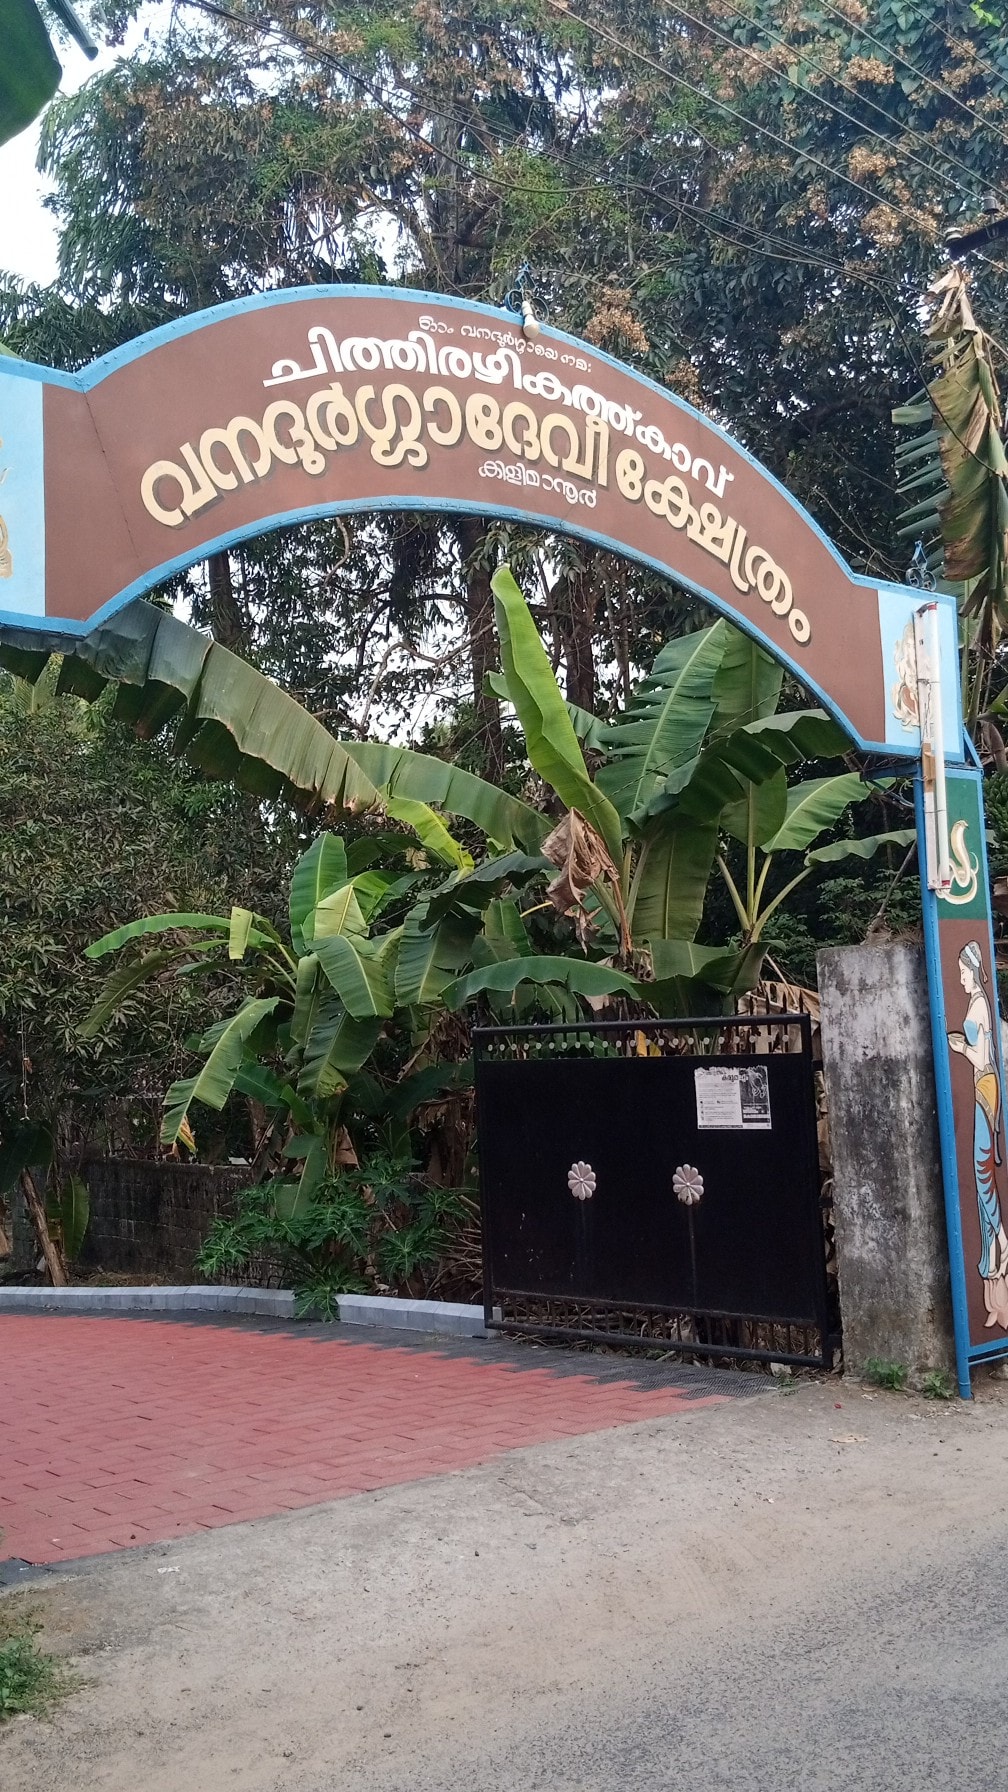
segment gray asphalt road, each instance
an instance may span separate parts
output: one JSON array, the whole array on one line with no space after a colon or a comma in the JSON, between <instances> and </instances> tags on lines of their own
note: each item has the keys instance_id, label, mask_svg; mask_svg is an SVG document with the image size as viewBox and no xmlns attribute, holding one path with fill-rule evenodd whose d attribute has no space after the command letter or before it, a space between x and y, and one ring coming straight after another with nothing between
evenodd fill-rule
<instances>
[{"instance_id":1,"label":"gray asphalt road","mask_svg":"<svg viewBox=\"0 0 1008 1792\"><path fill-rule=\"evenodd\" d=\"M40 1588L50 1640L79 1660L88 1682L47 1726L20 1721L0 1736L0 1782L5 1792L42 1792L85 1784L99 1792L435 1792L486 1787L498 1792L727 1787L757 1792L1008 1786L1002 1739L1008 1404L1001 1384L968 1409L826 1385L519 1452L487 1467L119 1558Z\"/></svg>"}]
</instances>

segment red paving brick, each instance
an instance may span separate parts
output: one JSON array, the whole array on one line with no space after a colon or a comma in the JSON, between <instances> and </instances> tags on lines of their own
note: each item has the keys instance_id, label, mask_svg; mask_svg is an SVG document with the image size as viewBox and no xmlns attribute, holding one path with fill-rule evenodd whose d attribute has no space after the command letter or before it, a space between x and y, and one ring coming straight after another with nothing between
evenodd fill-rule
<instances>
[{"instance_id":1,"label":"red paving brick","mask_svg":"<svg viewBox=\"0 0 1008 1792\"><path fill-rule=\"evenodd\" d=\"M601 1383L587 1374L559 1374L540 1358L526 1369L421 1349L303 1335L144 1320L0 1315L4 1408L0 1422L0 1557L45 1564L151 1543L480 1464L508 1451L719 1402L721 1395L700 1398L674 1385L643 1387L631 1381Z\"/></svg>"}]
</instances>

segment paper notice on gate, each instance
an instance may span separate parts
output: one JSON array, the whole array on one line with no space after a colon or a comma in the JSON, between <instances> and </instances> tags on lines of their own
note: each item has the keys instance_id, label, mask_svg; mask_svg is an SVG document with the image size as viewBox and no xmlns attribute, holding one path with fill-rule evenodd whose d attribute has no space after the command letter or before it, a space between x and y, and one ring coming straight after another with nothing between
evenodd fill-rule
<instances>
[{"instance_id":1,"label":"paper notice on gate","mask_svg":"<svg viewBox=\"0 0 1008 1792\"><path fill-rule=\"evenodd\" d=\"M765 1066L712 1066L707 1068L698 1068L694 1071L698 1130L770 1129L772 1124L767 1070Z\"/></svg>"}]
</instances>

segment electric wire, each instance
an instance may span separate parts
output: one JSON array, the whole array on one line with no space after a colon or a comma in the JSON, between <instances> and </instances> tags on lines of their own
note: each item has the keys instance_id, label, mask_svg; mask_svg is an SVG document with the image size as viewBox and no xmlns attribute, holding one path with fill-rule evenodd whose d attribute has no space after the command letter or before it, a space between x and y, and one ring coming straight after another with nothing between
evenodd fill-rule
<instances>
[{"instance_id":1,"label":"electric wire","mask_svg":"<svg viewBox=\"0 0 1008 1792\"><path fill-rule=\"evenodd\" d=\"M722 5L744 23L758 27L760 32L791 52L803 63L892 125L902 134L924 145L948 167L958 169L975 183L989 186L989 180L946 149L939 148L925 133L908 124L843 79L810 54L807 48L792 43L785 35L730 0L721 0ZM714 33L735 48L749 52L748 47L721 32L705 21L696 18L673 0L673 10L705 30ZM905 153L886 135L841 110L839 114L854 123L859 132L874 136L896 155ZM801 86L797 90L826 105L831 103L811 88ZM958 180L955 185L971 199L976 199ZM937 174L938 170L911 157L920 166L927 166L930 173ZM768 61L767 66L777 75L781 73Z\"/></svg>"},{"instance_id":2,"label":"electric wire","mask_svg":"<svg viewBox=\"0 0 1008 1792\"><path fill-rule=\"evenodd\" d=\"M938 31L951 48L960 48L962 43L966 43L971 51L973 60L979 69L990 74L1004 87L1008 87L1008 76L1004 70L997 67L982 56L971 39L967 37L957 39L941 24L935 15L925 12L923 8L912 0L901 0L903 8L912 13L924 23ZM990 128L999 129L996 125L991 124ZM979 118L977 122L986 122Z\"/></svg>"},{"instance_id":3,"label":"electric wire","mask_svg":"<svg viewBox=\"0 0 1008 1792\"><path fill-rule=\"evenodd\" d=\"M651 204L699 221L710 220L710 233L730 246L776 259L817 267L845 279L855 279L876 286L884 276L857 269L802 248L787 238L737 219L728 218L682 197L662 196L651 186L635 180L624 185L647 197ZM329 49L284 27L270 26L273 36L285 43L310 52L337 69L348 82L360 88L392 123L439 160L505 194L541 196L542 187L502 177L486 169L474 170L472 165L443 145L434 146L418 128L400 116L376 88ZM215 0L180 0L181 4L225 20L253 33L262 27ZM588 195L597 197L602 190L599 178L564 190L564 199ZM457 126L457 117L434 107L412 89L403 88L410 98L423 99L428 111ZM549 159L584 176L571 159L550 148ZM749 240L740 240L735 231L744 230ZM895 293L901 290L894 282L886 282ZM520 143L520 135L515 131L511 142ZM881 202L868 194L875 204Z\"/></svg>"},{"instance_id":4,"label":"electric wire","mask_svg":"<svg viewBox=\"0 0 1008 1792\"><path fill-rule=\"evenodd\" d=\"M899 64L939 95L944 102L956 107L968 117L973 124L992 131L1008 144L1008 133L1001 129L993 120L983 119L953 93L891 47L872 35L863 24L854 22L826 0L818 0L824 11L837 19L851 32L858 35L894 62ZM998 74L989 64L984 64L993 73ZM954 41L942 30L948 42ZM1004 76L998 75L998 79L1003 80Z\"/></svg>"},{"instance_id":5,"label":"electric wire","mask_svg":"<svg viewBox=\"0 0 1008 1792\"><path fill-rule=\"evenodd\" d=\"M915 353L905 328L889 299L887 290L899 293L900 289L892 282L882 280L867 272L807 255L788 244L790 254L776 258L817 264L843 278L859 279L880 297L900 339L908 362L925 389L929 390L932 379ZM332 52L286 28L270 27L275 36L312 53L336 67L346 79L359 86L395 123L427 148L432 149L428 139L398 116L367 81ZM190 5L203 12L221 17L248 31L261 30L255 21L245 18L220 4L218 0L182 0L182 4ZM934 407L945 426L970 458L986 468L986 464L964 440L949 419L935 402ZM595 34L609 38L615 36L604 29L592 26L568 11L562 0L546 0L546 4ZM479 177L504 192L522 191L540 193L539 187L525 187L481 171ZM678 79L645 52L637 50L635 46L615 40L621 49L652 66L666 78ZM470 177L474 174L471 166L439 146L436 153ZM718 217L704 208L692 208L689 202L672 201L671 209L713 218ZM715 229L712 234L721 236L735 247L753 252L755 245L742 243L737 238ZM653 189L634 182L635 189L647 193L653 202L658 198ZM875 203L880 202L866 189L851 181ZM594 193L598 190L596 183L581 190ZM759 235L751 226L741 225L759 239ZM724 220L738 226L741 220ZM761 254L774 252L756 249Z\"/></svg>"},{"instance_id":6,"label":"electric wire","mask_svg":"<svg viewBox=\"0 0 1008 1792\"><path fill-rule=\"evenodd\" d=\"M756 132L767 137L795 158L821 170L833 179L840 181L869 200L873 207L883 206L909 219L919 227L920 217L899 202L873 192L853 177L783 137L773 130L698 86L606 27L595 23L572 11L565 0L544 0L547 6L570 23L576 23L590 34L650 67L667 81L682 88L696 98L715 108L745 127L747 132Z\"/></svg>"}]
</instances>

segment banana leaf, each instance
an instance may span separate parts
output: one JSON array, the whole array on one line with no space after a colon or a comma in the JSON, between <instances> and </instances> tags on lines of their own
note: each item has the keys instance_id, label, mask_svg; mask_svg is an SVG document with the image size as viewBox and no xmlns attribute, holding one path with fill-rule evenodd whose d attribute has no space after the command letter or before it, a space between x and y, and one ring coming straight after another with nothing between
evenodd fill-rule
<instances>
[{"instance_id":1,"label":"banana leaf","mask_svg":"<svg viewBox=\"0 0 1008 1792\"><path fill-rule=\"evenodd\" d=\"M331 937L314 939L314 949L321 971L351 1017L358 1020L390 1017L393 1010L393 999L390 987L385 953L363 939L349 934L338 934Z\"/></svg>"},{"instance_id":2,"label":"banana leaf","mask_svg":"<svg viewBox=\"0 0 1008 1792\"><path fill-rule=\"evenodd\" d=\"M678 769L651 800L651 816L671 808L702 821L746 800L749 786L777 778L779 771L810 758L835 758L849 749L850 743L842 728L821 710L786 712L746 723L706 745L694 761ZM782 808L777 827L784 821Z\"/></svg>"},{"instance_id":3,"label":"banana leaf","mask_svg":"<svg viewBox=\"0 0 1008 1792\"><path fill-rule=\"evenodd\" d=\"M69 1174L58 1194L47 1201L47 1217L52 1227L58 1230L62 1252L66 1262L74 1262L79 1255L90 1219L90 1201L88 1185L79 1175Z\"/></svg>"},{"instance_id":4,"label":"banana leaf","mask_svg":"<svg viewBox=\"0 0 1008 1792\"><path fill-rule=\"evenodd\" d=\"M492 992L511 996L512 1002L519 985L557 985L574 995L592 1000L618 994L636 997L639 989L634 979L612 968L581 959L548 956L534 957L518 957L480 967L445 987L441 995L446 1007L456 1011L479 995Z\"/></svg>"},{"instance_id":5,"label":"banana leaf","mask_svg":"<svg viewBox=\"0 0 1008 1792\"><path fill-rule=\"evenodd\" d=\"M423 1006L438 1001L447 985L456 980L464 966L470 961L473 942L479 927L479 914L446 914L433 926L429 925L425 904L418 904L410 913L404 925L395 969L394 986L396 1002L406 1007Z\"/></svg>"},{"instance_id":6,"label":"banana leaf","mask_svg":"<svg viewBox=\"0 0 1008 1792\"><path fill-rule=\"evenodd\" d=\"M347 1077L358 1071L370 1055L381 1033L383 1023L380 1018L354 1019L335 995L330 995L319 1006L304 1049L297 1087L299 1095L308 1100L330 1098L346 1087Z\"/></svg>"},{"instance_id":7,"label":"banana leaf","mask_svg":"<svg viewBox=\"0 0 1008 1792\"><path fill-rule=\"evenodd\" d=\"M855 772L831 777L804 781L788 790L786 815L779 829L773 836L762 843L766 852L803 851L827 828L833 825L850 806L866 800L873 792Z\"/></svg>"},{"instance_id":8,"label":"banana leaf","mask_svg":"<svg viewBox=\"0 0 1008 1792\"><path fill-rule=\"evenodd\" d=\"M631 933L636 941L651 943L664 939L693 940L700 924L706 891L717 849L718 829L717 818L702 821L668 812L655 818L648 826L637 862L628 905Z\"/></svg>"},{"instance_id":9,"label":"banana leaf","mask_svg":"<svg viewBox=\"0 0 1008 1792\"><path fill-rule=\"evenodd\" d=\"M281 1080L268 1066L257 1061L247 1059L241 1066L234 1080L233 1091L258 1102L267 1109L288 1113L302 1127L311 1127L314 1118L311 1108L298 1095L289 1082Z\"/></svg>"},{"instance_id":10,"label":"banana leaf","mask_svg":"<svg viewBox=\"0 0 1008 1792\"><path fill-rule=\"evenodd\" d=\"M838 863L849 857L869 859L885 846L906 849L917 840L916 829L895 830L857 839L838 841L806 853L805 862L809 865Z\"/></svg>"},{"instance_id":11,"label":"banana leaf","mask_svg":"<svg viewBox=\"0 0 1008 1792\"><path fill-rule=\"evenodd\" d=\"M433 892L426 904L426 924L430 925L452 908L485 909L508 884L521 885L537 875L554 875L554 866L543 857L516 851L490 858L464 875L450 879Z\"/></svg>"},{"instance_id":12,"label":"banana leaf","mask_svg":"<svg viewBox=\"0 0 1008 1792\"><path fill-rule=\"evenodd\" d=\"M650 801L676 767L695 759L716 710L715 687L732 631L720 621L709 628L669 642L658 655L648 676L638 685L626 710L604 734L608 760L598 773L598 785L607 794L622 817L634 820L646 812Z\"/></svg>"},{"instance_id":13,"label":"banana leaf","mask_svg":"<svg viewBox=\"0 0 1008 1792\"><path fill-rule=\"evenodd\" d=\"M292 875L289 893L289 916L292 947L299 958L306 950L305 928L319 902L333 891L345 885L348 880L348 861L343 841L329 831L318 835L310 847L299 860Z\"/></svg>"},{"instance_id":14,"label":"banana leaf","mask_svg":"<svg viewBox=\"0 0 1008 1792\"><path fill-rule=\"evenodd\" d=\"M509 693L523 730L528 757L534 769L570 809L579 811L601 836L614 863L618 864L622 855L622 826L618 813L604 793L590 779L576 735L533 618L523 596L508 568L499 568L491 580L503 667Z\"/></svg>"},{"instance_id":15,"label":"banana leaf","mask_svg":"<svg viewBox=\"0 0 1008 1792\"><path fill-rule=\"evenodd\" d=\"M382 806L386 793L436 806L473 822L493 842L507 848L517 842L534 848L548 831L549 821L534 809L475 776L431 756L371 742L339 742L295 700L264 675L188 625L138 599L80 637L57 629L42 631L0 624L0 665L36 682L52 654L62 654L61 682L91 701L110 682L118 686L114 713L148 738L178 712L179 718L172 749L212 779L230 779L259 796L313 809L329 808L353 814Z\"/></svg>"},{"instance_id":16,"label":"banana leaf","mask_svg":"<svg viewBox=\"0 0 1008 1792\"><path fill-rule=\"evenodd\" d=\"M605 753L608 725L602 718L566 700L565 705L581 747ZM510 697L506 678L502 674L491 671L486 676L484 682L486 690L503 702L510 703Z\"/></svg>"},{"instance_id":17,"label":"banana leaf","mask_svg":"<svg viewBox=\"0 0 1008 1792\"><path fill-rule=\"evenodd\" d=\"M79 1037L86 1039L96 1037L129 996L147 983L158 978L169 966L174 966L194 951L209 951L219 947L220 941L216 938L200 942L186 942L147 954L120 967L107 978L100 993L78 1030Z\"/></svg>"},{"instance_id":18,"label":"banana leaf","mask_svg":"<svg viewBox=\"0 0 1008 1792\"><path fill-rule=\"evenodd\" d=\"M740 630L728 627L728 638L714 685L715 711L709 738L715 740L733 730L771 718L776 713L783 681L783 667L750 637Z\"/></svg>"},{"instance_id":19,"label":"banana leaf","mask_svg":"<svg viewBox=\"0 0 1008 1792\"><path fill-rule=\"evenodd\" d=\"M428 804L409 797L390 795L384 799L384 807L390 818L409 827L416 833L429 854L444 863L462 870L472 869L473 858L453 837L440 818Z\"/></svg>"},{"instance_id":20,"label":"banana leaf","mask_svg":"<svg viewBox=\"0 0 1008 1792\"><path fill-rule=\"evenodd\" d=\"M517 845L533 852L550 829L549 818L518 798L512 797L479 777L445 761L409 749L378 742L347 742L341 748L363 775L394 798L412 798L436 807L448 814L470 820L494 846L506 851Z\"/></svg>"},{"instance_id":21,"label":"banana leaf","mask_svg":"<svg viewBox=\"0 0 1008 1792\"><path fill-rule=\"evenodd\" d=\"M165 1110L160 1135L162 1143L170 1146L177 1142L193 1102L197 1100L218 1111L223 1108L232 1091L250 1040L262 1021L278 1007L278 997L250 999L233 1016L204 1035L204 1044L213 1042L207 1058L196 1075L175 1081L168 1090L164 1104Z\"/></svg>"},{"instance_id":22,"label":"banana leaf","mask_svg":"<svg viewBox=\"0 0 1008 1792\"><path fill-rule=\"evenodd\" d=\"M0 144L6 142L28 126L44 108L58 88L62 72L40 13L33 0L0 0L0 41L4 49L0 62Z\"/></svg>"}]
</instances>

